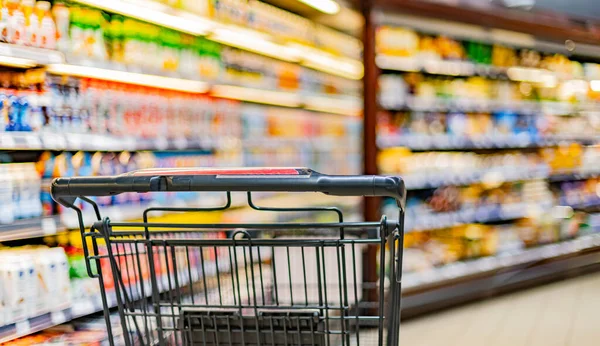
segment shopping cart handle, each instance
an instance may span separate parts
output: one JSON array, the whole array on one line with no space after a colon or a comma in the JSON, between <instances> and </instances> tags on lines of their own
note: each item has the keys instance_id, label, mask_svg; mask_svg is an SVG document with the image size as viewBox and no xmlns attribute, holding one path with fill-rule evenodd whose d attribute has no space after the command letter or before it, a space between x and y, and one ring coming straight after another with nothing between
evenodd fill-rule
<instances>
[{"instance_id":1,"label":"shopping cart handle","mask_svg":"<svg viewBox=\"0 0 600 346\"><path fill-rule=\"evenodd\" d=\"M325 175L306 168L251 168L217 169L188 168L186 169L152 169L135 171L116 176L57 178L52 182L52 196L57 202L70 207L76 198L80 196L107 196L130 192L185 191L252 191L275 192L319 192L331 195L344 196L374 196L391 197L395 199L400 207L404 209L406 194L404 182L400 177L376 176L349 176Z\"/></svg>"}]
</instances>

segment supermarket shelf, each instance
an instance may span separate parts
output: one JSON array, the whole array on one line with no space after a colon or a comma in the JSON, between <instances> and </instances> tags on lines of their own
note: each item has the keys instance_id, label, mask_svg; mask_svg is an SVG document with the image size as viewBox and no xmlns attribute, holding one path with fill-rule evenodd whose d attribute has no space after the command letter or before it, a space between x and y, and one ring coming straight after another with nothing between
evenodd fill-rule
<instances>
[{"instance_id":1,"label":"supermarket shelf","mask_svg":"<svg viewBox=\"0 0 600 346\"><path fill-rule=\"evenodd\" d=\"M45 314L5 326L0 326L0 344L12 340L41 331L72 320L103 311L102 299L100 295L96 295L73 302L70 307L60 311ZM112 308L117 307L117 299L115 291L109 291L106 296L108 306ZM167 276L163 276L158 282L160 292L167 292L168 282ZM144 298L138 290L132 290L132 294L131 299L135 301ZM187 275L181 275L179 285L182 287L189 283ZM150 282L145 282L144 289L148 298L151 294ZM199 278L192 278L196 280Z\"/></svg>"},{"instance_id":2,"label":"supermarket shelf","mask_svg":"<svg viewBox=\"0 0 600 346\"><path fill-rule=\"evenodd\" d=\"M458 304L486 297L519 288L583 273L587 271L600 269L600 234L589 234L575 239L491 257L486 257L471 261L459 262L417 273L406 273L403 277L403 317L410 317Z\"/></svg>"},{"instance_id":3,"label":"supermarket shelf","mask_svg":"<svg viewBox=\"0 0 600 346\"><path fill-rule=\"evenodd\" d=\"M521 114L573 115L579 112L594 111L600 111L600 106L595 103L575 103L555 101L509 101L467 98L457 99L453 99L429 97L410 96L403 102L397 102L394 104L382 104L383 107L391 111L411 111L434 112L488 112L511 111Z\"/></svg>"},{"instance_id":4,"label":"supermarket shelf","mask_svg":"<svg viewBox=\"0 0 600 346\"><path fill-rule=\"evenodd\" d=\"M376 57L376 64L380 69L407 72L423 72L431 74L435 74L453 76L468 76L479 75L489 77L496 77L506 76L505 69L500 69L493 66L481 65L466 61L451 61L419 59L411 57L398 57L379 54Z\"/></svg>"},{"instance_id":5,"label":"supermarket shelf","mask_svg":"<svg viewBox=\"0 0 600 346\"><path fill-rule=\"evenodd\" d=\"M362 110L361 100L356 97L342 97L318 95L304 95L294 92L267 90L238 86L221 85L214 85L211 89L210 94L215 97L242 101L270 105L295 108L301 107L308 110L327 113L351 116L357 116L361 114Z\"/></svg>"},{"instance_id":6,"label":"supermarket shelf","mask_svg":"<svg viewBox=\"0 0 600 346\"><path fill-rule=\"evenodd\" d=\"M493 79L500 79L524 82L541 83L547 83L552 84L557 82L558 80L581 79L582 77L569 76L560 74L544 69L518 66L508 67L499 67L490 65L478 64L468 61L459 61L427 59L412 57L401 57L378 54L376 57L376 63L378 67L384 70L407 72L421 72L436 75L453 76L457 77L462 76L480 76Z\"/></svg>"},{"instance_id":7,"label":"supermarket shelf","mask_svg":"<svg viewBox=\"0 0 600 346\"><path fill-rule=\"evenodd\" d=\"M53 50L29 47L5 43L0 43L0 66L3 66L17 68L32 68L40 65L53 64L65 63L65 58L63 54L57 51Z\"/></svg>"},{"instance_id":8,"label":"supermarket shelf","mask_svg":"<svg viewBox=\"0 0 600 346\"><path fill-rule=\"evenodd\" d=\"M186 149L211 150L220 144L220 141L209 138L205 138L194 140L184 138L174 139L159 138L155 139L142 139L119 137L108 135L73 133L35 132L2 132L0 135L0 148L4 149L19 150L68 150L77 151L81 150L88 151L119 151L126 150L130 151L139 150L182 150Z\"/></svg>"},{"instance_id":9,"label":"supermarket shelf","mask_svg":"<svg viewBox=\"0 0 600 346\"><path fill-rule=\"evenodd\" d=\"M408 174L402 175L406 185L407 189L412 190L436 188L441 186L454 185L467 185L475 183L500 182L509 182L538 179L547 179L550 175L548 168L543 166L536 169L528 169L518 170L510 168L500 168L477 170L467 170L460 172L445 172L441 171L437 172Z\"/></svg>"},{"instance_id":10,"label":"supermarket shelf","mask_svg":"<svg viewBox=\"0 0 600 346\"><path fill-rule=\"evenodd\" d=\"M44 314L39 316L33 317L11 324L3 326L0 326L0 344L28 335L38 332L69 321L73 319L70 308L68 308L63 310Z\"/></svg>"},{"instance_id":11,"label":"supermarket shelf","mask_svg":"<svg viewBox=\"0 0 600 346\"><path fill-rule=\"evenodd\" d=\"M344 115L355 116L361 115L362 107L361 100L356 97L342 97L319 95L301 95L296 92L260 89L249 87L226 85L212 85L206 82L200 81L121 71L113 69L65 64L52 64L47 66L47 73L58 75L90 78L170 90L199 94L208 93L215 97L269 105L297 108L302 107L308 110Z\"/></svg>"},{"instance_id":12,"label":"supermarket shelf","mask_svg":"<svg viewBox=\"0 0 600 346\"><path fill-rule=\"evenodd\" d=\"M546 179L552 182L569 181L580 180L600 176L600 168L587 169L583 169L565 172L550 172L548 167L541 166L537 169L525 169L519 170L512 168L499 168L474 171L470 170L462 172L441 172L423 173L407 174L402 176L406 184L407 189L411 190L428 189L451 185L462 186L477 183L490 183L493 185L503 182L510 182L540 179Z\"/></svg>"},{"instance_id":13,"label":"supermarket shelf","mask_svg":"<svg viewBox=\"0 0 600 346\"><path fill-rule=\"evenodd\" d=\"M535 148L553 146L557 145L566 141L571 142L576 142L588 145L595 144L600 142L600 136L596 135L583 136L571 135L561 135L535 136L525 133L513 135L494 135L474 137L465 137L447 134L431 135L409 134L390 135L378 136L377 142L380 148L400 147L407 147L412 150L422 151L441 150L466 150L489 149L506 149Z\"/></svg>"},{"instance_id":14,"label":"supermarket shelf","mask_svg":"<svg viewBox=\"0 0 600 346\"><path fill-rule=\"evenodd\" d=\"M178 91L192 93L206 93L209 89L208 83L198 81L152 75L105 69L100 68L66 64L51 64L47 66L47 72L55 75L81 77L91 78L130 84Z\"/></svg>"},{"instance_id":15,"label":"supermarket shelf","mask_svg":"<svg viewBox=\"0 0 600 346\"><path fill-rule=\"evenodd\" d=\"M446 228L460 225L476 223L485 223L514 220L527 217L530 213L530 209L526 203L514 203L516 204L486 206L474 208L470 208L452 212L433 213L429 214L424 213L419 215L411 214L407 215L405 223L405 232L412 232ZM543 208L547 206L540 206Z\"/></svg>"},{"instance_id":16,"label":"supermarket shelf","mask_svg":"<svg viewBox=\"0 0 600 346\"><path fill-rule=\"evenodd\" d=\"M62 226L58 217L41 217L37 218L18 220L10 224L0 225L0 242L4 242L14 240L32 238L53 235L66 229Z\"/></svg>"},{"instance_id":17,"label":"supermarket shelf","mask_svg":"<svg viewBox=\"0 0 600 346\"><path fill-rule=\"evenodd\" d=\"M291 62L297 62L304 66L342 77L357 80L363 77L363 64L358 60L346 57L337 56L323 50L285 42L279 42L275 37L261 32L232 25L223 24L207 18L201 17L185 11L178 10L151 1L140 2L117 0L76 0L78 3L111 12L117 13L161 26L198 36L206 36L210 40L270 57Z\"/></svg>"}]
</instances>

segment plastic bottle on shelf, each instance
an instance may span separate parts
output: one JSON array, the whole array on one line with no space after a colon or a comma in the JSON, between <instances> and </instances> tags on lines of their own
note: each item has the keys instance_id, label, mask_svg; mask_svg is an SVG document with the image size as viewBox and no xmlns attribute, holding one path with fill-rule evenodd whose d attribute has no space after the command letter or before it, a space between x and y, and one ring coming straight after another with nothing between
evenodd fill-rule
<instances>
[{"instance_id":1,"label":"plastic bottle on shelf","mask_svg":"<svg viewBox=\"0 0 600 346\"><path fill-rule=\"evenodd\" d=\"M84 8L77 6L71 6L69 13L69 45L66 49L63 47L63 52L67 54L71 54L79 57L85 54L84 18ZM64 23L60 23L61 30L64 29ZM59 13L64 16L64 13ZM64 40L62 43L66 43Z\"/></svg>"},{"instance_id":2,"label":"plastic bottle on shelf","mask_svg":"<svg viewBox=\"0 0 600 346\"><path fill-rule=\"evenodd\" d=\"M35 7L41 17L39 29L40 34L36 36L38 37L37 46L43 48L52 49L56 49L57 45L57 28L51 12L51 4L47 1L37 1Z\"/></svg>"},{"instance_id":3,"label":"plastic bottle on shelf","mask_svg":"<svg viewBox=\"0 0 600 346\"><path fill-rule=\"evenodd\" d=\"M24 27L22 44L29 46L36 46L37 23L38 19L37 14L34 10L35 0L22 0L21 3L22 10L24 17Z\"/></svg>"},{"instance_id":4,"label":"plastic bottle on shelf","mask_svg":"<svg viewBox=\"0 0 600 346\"><path fill-rule=\"evenodd\" d=\"M55 2L52 9L52 14L56 28L57 46L58 50L67 54L69 53L70 45L71 45L70 40L69 30L70 22L70 9L61 2Z\"/></svg>"},{"instance_id":5,"label":"plastic bottle on shelf","mask_svg":"<svg viewBox=\"0 0 600 346\"><path fill-rule=\"evenodd\" d=\"M9 16L7 25L8 27L7 42L14 44L23 44L23 41L25 33L25 16L23 12L20 0L8 0L7 7L8 5L8 14Z\"/></svg>"},{"instance_id":6,"label":"plastic bottle on shelf","mask_svg":"<svg viewBox=\"0 0 600 346\"><path fill-rule=\"evenodd\" d=\"M9 224L14 222L15 218L14 212L15 206L13 202L13 194L14 186L12 176L8 173L8 164L2 164L0 167L0 181L4 182L0 186L0 205L2 205L2 208L0 208L0 224Z\"/></svg>"}]
</instances>

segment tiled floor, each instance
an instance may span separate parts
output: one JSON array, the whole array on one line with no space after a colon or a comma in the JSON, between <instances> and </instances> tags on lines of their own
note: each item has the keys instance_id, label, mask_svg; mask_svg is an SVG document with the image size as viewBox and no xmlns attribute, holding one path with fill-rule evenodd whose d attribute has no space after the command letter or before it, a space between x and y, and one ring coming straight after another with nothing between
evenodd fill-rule
<instances>
[{"instance_id":1,"label":"tiled floor","mask_svg":"<svg viewBox=\"0 0 600 346\"><path fill-rule=\"evenodd\" d=\"M540 346L600 346L600 273L587 276L577 278L511 294L420 318L403 322L401 326L401 346Z\"/></svg>"}]
</instances>

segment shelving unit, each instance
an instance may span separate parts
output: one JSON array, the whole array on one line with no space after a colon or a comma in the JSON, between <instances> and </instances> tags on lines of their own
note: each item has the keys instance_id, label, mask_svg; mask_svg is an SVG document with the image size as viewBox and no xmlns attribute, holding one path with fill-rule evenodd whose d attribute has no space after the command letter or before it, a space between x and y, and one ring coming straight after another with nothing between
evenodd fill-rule
<instances>
[{"instance_id":1,"label":"shelving unit","mask_svg":"<svg viewBox=\"0 0 600 346\"><path fill-rule=\"evenodd\" d=\"M38 161L36 167L26 167L42 174L42 209L53 216L23 218L29 211L17 216L18 221L0 226L0 242L11 244L38 244L55 241L64 246L64 238L76 237L70 231L77 227L77 220L67 211L61 210L49 200L49 185L53 176L77 174L119 174L126 170L141 168L150 155L161 165L172 166L198 162L202 165L238 166L264 164L326 167L333 173L359 173L359 146L354 134L359 129L362 112L359 82L363 72L360 56L360 41L342 33L336 33L352 44L342 46L343 50L353 46L356 54L347 54L321 43L303 42L257 28L246 28L206 13L200 14L169 7L150 0L104 1L79 0L68 3L72 11L79 3L88 10L101 8L111 19L120 16L147 24L155 24L162 35L169 28L189 41L212 44L229 51L234 64L255 60L262 64L269 63L269 69L257 83L254 64L251 78L237 70L227 74L223 66L219 64L217 74L182 69L114 59L95 51L76 54L73 47L58 43L55 50L0 43L0 65L11 72L28 73L33 71L41 76L29 85L21 80L5 92L7 97L27 104L45 120L17 130L8 127L0 132L0 149L7 165L0 165L0 175L12 174L10 188L19 189L32 182L12 173L21 169L18 163ZM15 339L103 310L99 295L75 300L70 307L0 326L0 343ZM196 200L170 195L163 200L150 196L131 198L123 196L101 201L103 215L115 220L128 221L140 219L145 207L162 205L193 207L218 204L223 201L212 195ZM316 206L330 203L349 211L346 217L355 218L360 199L333 199L309 197L300 200L284 195L264 197L260 195L253 200L260 205ZM212 217L232 220L253 218L243 206L248 202L234 200L232 210ZM304 213L260 213L258 221L312 217ZM184 221L206 215L197 213L153 213L152 216ZM100 167L109 167L102 172L84 172L89 166L63 165L74 157L85 162L94 161ZM292 76L271 75L271 70L292 71ZM169 107L182 100L189 101L185 109ZM108 294L109 306L116 307L116 296ZM198 54L206 54L209 48L194 46ZM204 60L192 68L201 69L207 66ZM154 109L134 107L145 102ZM91 18L85 13L76 17L84 21ZM144 110L153 116L145 117L137 113ZM101 31L95 38L109 39ZM16 208L33 206L18 202ZM194 124L182 124L193 116ZM147 129L151 123L161 131ZM143 56L144 60L164 58ZM317 29L317 24L305 20L312 27ZM319 31L332 30L318 26ZM6 323L2 314L0 324ZM296 20L300 17L287 13Z\"/></svg>"},{"instance_id":2,"label":"shelving unit","mask_svg":"<svg viewBox=\"0 0 600 346\"><path fill-rule=\"evenodd\" d=\"M580 62L588 61L597 62L600 54L598 37L593 32L576 28L565 17L539 16L535 14L516 14L491 3L478 7L407 0L374 0L360 2L365 24L363 33L365 76L363 81L364 97L364 133L365 171L373 174L396 153L403 164L420 167L393 173L387 165L384 173L402 175L411 196L439 196L457 189L468 195L477 190L535 182L536 190L544 184L554 193L576 186L593 185L600 173L586 162L562 169L555 165L560 159L550 165L515 166L511 161L479 167L490 155L504 153L538 153L541 157L557 147L572 148L597 145L600 137L592 126L583 126L576 131L564 131L570 127L567 121L595 117L600 113L600 103L591 96L566 100L510 99L496 89L488 94L469 95L466 91L456 92L460 83L485 81L490 85L541 85L550 88L567 83L596 92L599 77L586 68L567 73L546 67L516 63L500 66L469 59L468 45L488 45L491 54L492 45L537 52L541 54L562 54ZM434 264L434 268L404 273L403 284L403 317L410 317L510 290L599 268L600 260L598 240L597 229L594 222L575 239L529 248L446 264ZM443 237L459 237L461 228L445 228L462 222L482 226L490 221L508 225L513 223L508 217L497 217L484 213L482 219L462 218L459 211L423 212L415 216L418 227L411 227L412 220L407 220L408 230L424 232L421 238L434 237L437 229L444 228L433 241L443 241ZM446 121L457 114L473 114L463 124L477 129L477 122L496 121L494 117L486 118L477 114L515 114L514 119L538 119L538 131L508 132L499 126L487 132L467 134L460 131L458 119L453 134ZM543 207L539 202L515 207L516 226L530 218L526 210L553 210L556 217L565 217L568 222L570 214L597 213L596 203L583 197L579 203L553 202ZM445 53L456 42L465 48L466 56L434 57L434 42L439 36L446 39ZM409 29L404 38L380 37L383 26ZM541 118L562 122L553 133L540 126ZM365 218L373 220L377 217L377 202L365 210ZM430 49L423 53L408 50L417 39L416 47ZM459 157L470 163L462 171L459 167ZM403 158L411 152L418 152L411 162ZM391 52L382 51L381 47L388 42ZM419 81L430 82L420 92ZM387 76L404 78L404 85ZM389 94L373 92L388 87ZM411 119L417 119L413 129L408 125ZM423 37L432 38L424 43L417 41ZM427 155L433 155L428 170ZM420 237L411 237L409 231L409 244ZM466 236L464 242L479 241ZM431 253L429 257L438 259L439 253ZM589 22L589 27L597 27L597 23ZM386 152L384 160L378 152ZM448 246L458 247L456 241ZM466 203L473 204L472 196Z\"/></svg>"}]
</instances>

